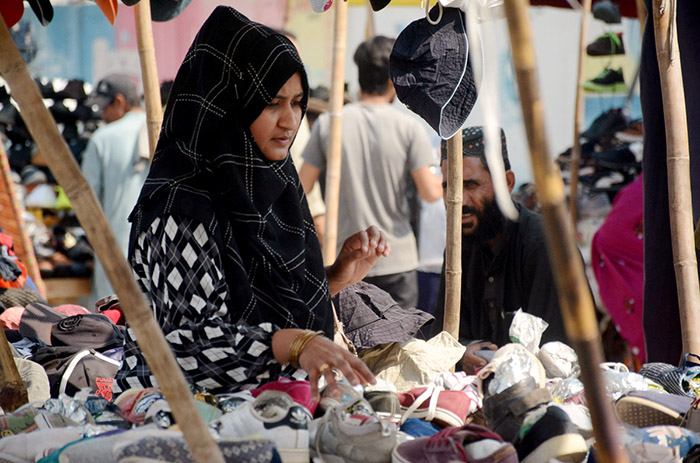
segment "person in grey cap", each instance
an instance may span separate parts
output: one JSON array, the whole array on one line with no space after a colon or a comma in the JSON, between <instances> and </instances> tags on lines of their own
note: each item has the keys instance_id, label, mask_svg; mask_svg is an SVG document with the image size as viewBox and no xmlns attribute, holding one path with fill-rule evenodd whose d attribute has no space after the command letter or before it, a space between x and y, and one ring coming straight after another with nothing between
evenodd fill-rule
<instances>
[{"instance_id":1,"label":"person in grey cap","mask_svg":"<svg viewBox=\"0 0 700 463\"><path fill-rule=\"evenodd\" d=\"M391 104L397 95L389 74L389 61L394 39L376 35L359 45L354 55L361 90L358 102L345 105L342 114L342 156L337 243L339 247L356 230L375 224L386 233L394 251L390 257L377 262L365 280L388 292L404 308L416 307L418 300L418 254L416 241L410 222L410 210L407 198L409 176L415 183L419 197L431 203L441 198L440 179L429 170L434 163L434 154L425 129L417 119L396 109ZM304 162L300 170L300 178L307 194L327 164L330 129L330 117L328 113L320 115L313 127L309 141L302 155Z\"/></svg>"},{"instance_id":2,"label":"person in grey cap","mask_svg":"<svg viewBox=\"0 0 700 463\"><path fill-rule=\"evenodd\" d=\"M107 124L96 130L92 136L83 154L82 171L102 206L121 249L126 257L130 227L127 218L135 204L148 172L149 156L145 113L141 107L141 102L135 85L129 76L120 74L111 74L99 81L95 89L88 99L87 104L100 110L102 118ZM101 264L96 261L93 277L89 308L99 299L114 293Z\"/></svg>"},{"instance_id":3,"label":"person in grey cap","mask_svg":"<svg viewBox=\"0 0 700 463\"><path fill-rule=\"evenodd\" d=\"M483 130L480 126L463 129L463 197L462 220L462 285L459 340L468 347L460 366L469 374L488 363L480 351L493 350L509 342L509 328L515 312L519 309L543 319L549 324L543 335L542 342L557 341L568 342L564 327L551 268L548 258L541 216L515 203L519 213L519 222L512 222L504 217L496 204L491 176L485 158ZM443 265L441 283L435 312L436 320L433 326L433 335L443 327L445 287L445 269ZM501 128L502 153L508 187L511 192L515 184L515 175L510 169L505 134ZM447 179L447 145L443 141L441 161L443 179ZM442 184L446 193L446 183Z\"/></svg>"}]
</instances>

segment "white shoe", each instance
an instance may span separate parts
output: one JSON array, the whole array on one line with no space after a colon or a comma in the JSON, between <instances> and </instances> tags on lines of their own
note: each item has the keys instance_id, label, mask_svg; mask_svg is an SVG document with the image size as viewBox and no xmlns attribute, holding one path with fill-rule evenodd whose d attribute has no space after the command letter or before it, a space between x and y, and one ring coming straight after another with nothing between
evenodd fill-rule
<instances>
[{"instance_id":1,"label":"white shoe","mask_svg":"<svg viewBox=\"0 0 700 463\"><path fill-rule=\"evenodd\" d=\"M214 429L223 438L238 438L256 435L271 440L275 445L284 463L307 463L309 459L309 424L312 418L308 410L294 402L292 398L284 392L272 390L266 390L257 397L255 401L245 403L210 424L210 428Z\"/></svg>"}]
</instances>

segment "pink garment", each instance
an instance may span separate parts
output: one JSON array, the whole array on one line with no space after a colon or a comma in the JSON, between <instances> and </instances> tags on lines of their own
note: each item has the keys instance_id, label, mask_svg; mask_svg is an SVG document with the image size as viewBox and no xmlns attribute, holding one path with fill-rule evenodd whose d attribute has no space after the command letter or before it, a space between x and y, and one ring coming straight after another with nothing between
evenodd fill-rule
<instances>
[{"instance_id":1,"label":"pink garment","mask_svg":"<svg viewBox=\"0 0 700 463\"><path fill-rule=\"evenodd\" d=\"M84 307L72 304L64 304L57 306L53 307L53 309L66 315L67 316L79 315L91 313Z\"/></svg>"},{"instance_id":2,"label":"pink garment","mask_svg":"<svg viewBox=\"0 0 700 463\"><path fill-rule=\"evenodd\" d=\"M20 306L8 308L0 314L0 321L4 329L11 330L19 330L19 326L21 318L25 308Z\"/></svg>"},{"instance_id":3,"label":"pink garment","mask_svg":"<svg viewBox=\"0 0 700 463\"><path fill-rule=\"evenodd\" d=\"M604 223L594 236L592 243L592 266L599 286L601 298L620 335L627 341L634 353L643 364L646 360L642 319L643 311L643 197L642 175L618 193L614 201L613 206Z\"/></svg>"}]
</instances>

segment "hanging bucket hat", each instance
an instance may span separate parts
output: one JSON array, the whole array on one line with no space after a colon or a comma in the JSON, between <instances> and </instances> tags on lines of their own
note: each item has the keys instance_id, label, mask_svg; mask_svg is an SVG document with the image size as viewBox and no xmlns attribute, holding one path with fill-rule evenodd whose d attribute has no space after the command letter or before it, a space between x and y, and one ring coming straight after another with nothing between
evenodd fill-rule
<instances>
[{"instance_id":1,"label":"hanging bucket hat","mask_svg":"<svg viewBox=\"0 0 700 463\"><path fill-rule=\"evenodd\" d=\"M43 26L47 26L52 20L54 15L54 11L52 6L49 0L28 0L28 2L38 19Z\"/></svg>"},{"instance_id":2,"label":"hanging bucket hat","mask_svg":"<svg viewBox=\"0 0 700 463\"><path fill-rule=\"evenodd\" d=\"M444 139L450 138L463 126L477 99L477 90L472 67L469 58L469 50L464 13L457 8L444 8L438 4L430 10L430 18L440 17L436 24L426 18L412 22L397 37L390 58L390 75L400 101L421 117Z\"/></svg>"}]
</instances>

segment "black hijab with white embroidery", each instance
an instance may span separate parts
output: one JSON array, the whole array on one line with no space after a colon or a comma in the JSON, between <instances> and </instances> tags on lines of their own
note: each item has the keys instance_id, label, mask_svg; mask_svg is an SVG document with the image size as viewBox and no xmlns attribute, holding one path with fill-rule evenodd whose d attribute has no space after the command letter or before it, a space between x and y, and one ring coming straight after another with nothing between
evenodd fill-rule
<instances>
[{"instance_id":1,"label":"black hijab with white embroidery","mask_svg":"<svg viewBox=\"0 0 700 463\"><path fill-rule=\"evenodd\" d=\"M300 182L290 156L282 161L267 161L252 138L249 127L292 75L299 73L304 91L302 106L305 113L308 96L308 82L302 63L294 46L287 38L260 24L253 22L230 7L217 7L199 31L176 76L167 105L162 129L150 172L130 219L133 223L130 242L130 254L138 236L158 217L169 214L191 217L201 222L216 240L222 253L225 277L229 287L229 322L254 325L269 321L282 328L295 327L323 331L332 338L332 322L328 284L324 270L320 248Z\"/></svg>"}]
</instances>

